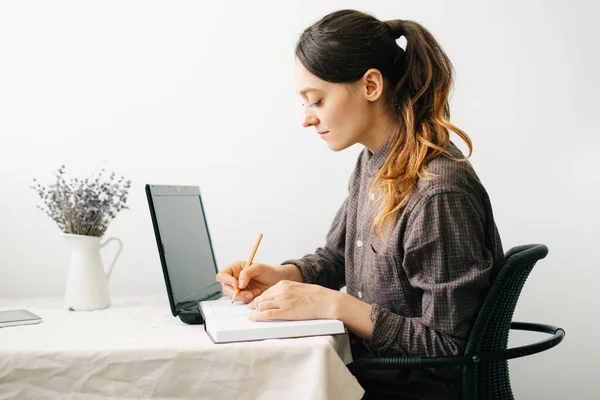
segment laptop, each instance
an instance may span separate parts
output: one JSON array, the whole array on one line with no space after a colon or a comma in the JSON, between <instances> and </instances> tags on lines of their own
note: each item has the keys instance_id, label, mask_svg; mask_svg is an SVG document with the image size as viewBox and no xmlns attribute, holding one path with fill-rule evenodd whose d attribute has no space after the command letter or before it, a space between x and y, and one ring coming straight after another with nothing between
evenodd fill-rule
<instances>
[{"instance_id":1,"label":"laptop","mask_svg":"<svg viewBox=\"0 0 600 400\"><path fill-rule=\"evenodd\" d=\"M221 284L215 278L218 272L200 193L199 186L155 185L147 184L145 188L157 245L172 314L188 324L201 324L203 320L197 304L201 301L218 299L224 297Z\"/></svg>"}]
</instances>

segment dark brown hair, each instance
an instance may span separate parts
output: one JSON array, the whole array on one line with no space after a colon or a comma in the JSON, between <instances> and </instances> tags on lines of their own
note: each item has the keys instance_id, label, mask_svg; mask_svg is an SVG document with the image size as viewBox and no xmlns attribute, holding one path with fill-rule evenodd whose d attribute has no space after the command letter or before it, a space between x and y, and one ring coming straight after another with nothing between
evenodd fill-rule
<instances>
[{"instance_id":1,"label":"dark brown hair","mask_svg":"<svg viewBox=\"0 0 600 400\"><path fill-rule=\"evenodd\" d=\"M301 35L296 46L295 54L299 61L310 73L327 82L350 84L359 81L369 69L374 68L380 71L385 81L384 95L397 127L391 139L392 143L391 151L373 183L373 189L381 189L382 207L373 224L373 230L377 236L386 236L402 208L407 204L409 196L418 178L430 179L432 174L427 172L427 163L441 154L449 155L447 149L451 130L465 141L469 148L469 156L455 161L465 161L472 153L472 144L468 135L451 123L448 99L453 84L453 70L451 62L431 33L418 23L406 20L382 21L368 14L353 10L341 10L329 14L306 29ZM395 42L402 36L406 37L406 51Z\"/></svg>"}]
</instances>

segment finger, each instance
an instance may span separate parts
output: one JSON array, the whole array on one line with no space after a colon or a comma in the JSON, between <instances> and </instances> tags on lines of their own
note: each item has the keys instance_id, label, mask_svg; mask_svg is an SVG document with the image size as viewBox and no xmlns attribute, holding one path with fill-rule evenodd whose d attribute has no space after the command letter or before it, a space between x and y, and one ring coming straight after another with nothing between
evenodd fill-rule
<instances>
[{"instance_id":1,"label":"finger","mask_svg":"<svg viewBox=\"0 0 600 400\"><path fill-rule=\"evenodd\" d=\"M231 275L226 272L222 271L217 274L216 279L219 282L224 284L225 285L229 285L235 288L239 285L236 279Z\"/></svg>"},{"instance_id":2,"label":"finger","mask_svg":"<svg viewBox=\"0 0 600 400\"><path fill-rule=\"evenodd\" d=\"M261 274L265 268L260 264L252 264L242 270L239 274L239 282L240 288L245 288L252 278L257 276Z\"/></svg>"},{"instance_id":3,"label":"finger","mask_svg":"<svg viewBox=\"0 0 600 400\"><path fill-rule=\"evenodd\" d=\"M223 285L223 293L229 297L231 298L235 290L235 288L229 285L225 285L227 284Z\"/></svg>"},{"instance_id":4,"label":"finger","mask_svg":"<svg viewBox=\"0 0 600 400\"><path fill-rule=\"evenodd\" d=\"M225 268L222 269L218 272L227 276L231 276L237 280L242 269L245 264L246 263L242 261L238 261L231 264Z\"/></svg>"},{"instance_id":5,"label":"finger","mask_svg":"<svg viewBox=\"0 0 600 400\"><path fill-rule=\"evenodd\" d=\"M239 279L240 272L241 272L246 263L247 262L241 261L237 261L230 266L232 270L232 275L237 279Z\"/></svg>"},{"instance_id":6,"label":"finger","mask_svg":"<svg viewBox=\"0 0 600 400\"><path fill-rule=\"evenodd\" d=\"M257 309L257 306L261 303L266 301L270 301L275 299L275 295L270 289L272 288L268 288L262 295L256 297L252 302L252 306L249 307L252 309Z\"/></svg>"},{"instance_id":7,"label":"finger","mask_svg":"<svg viewBox=\"0 0 600 400\"><path fill-rule=\"evenodd\" d=\"M243 301L245 304L253 299L251 298L247 300L246 299L249 294L248 292L244 291L239 291L234 299L233 296L236 289L232 288L233 287L228 287L228 289L224 289L223 292L230 298L232 298L232 301Z\"/></svg>"},{"instance_id":8,"label":"finger","mask_svg":"<svg viewBox=\"0 0 600 400\"><path fill-rule=\"evenodd\" d=\"M254 289L252 290L241 290L238 294L234 300L238 300L247 303L251 302L256 296L260 294L261 290L259 289ZM223 285L223 293L231 298L236 288L229 285Z\"/></svg>"},{"instance_id":9,"label":"finger","mask_svg":"<svg viewBox=\"0 0 600 400\"><path fill-rule=\"evenodd\" d=\"M258 304L256 308L257 312L261 312L272 309L277 309L281 308L279 307L277 302L273 300L269 300L267 301L263 301L259 303Z\"/></svg>"},{"instance_id":10,"label":"finger","mask_svg":"<svg viewBox=\"0 0 600 400\"><path fill-rule=\"evenodd\" d=\"M278 309L270 309L265 311L260 312L256 312L250 315L249 318L250 320L255 322L273 320L285 320L284 315L285 317L285 311Z\"/></svg>"}]
</instances>

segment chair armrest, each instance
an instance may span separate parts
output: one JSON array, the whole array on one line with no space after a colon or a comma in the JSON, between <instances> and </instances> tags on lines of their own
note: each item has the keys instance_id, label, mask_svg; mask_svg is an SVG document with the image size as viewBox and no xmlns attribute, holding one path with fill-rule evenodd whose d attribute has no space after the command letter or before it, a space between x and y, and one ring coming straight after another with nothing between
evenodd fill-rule
<instances>
[{"instance_id":1,"label":"chair armrest","mask_svg":"<svg viewBox=\"0 0 600 400\"><path fill-rule=\"evenodd\" d=\"M540 332L551 334L552 336L542 341L533 344L512 348L483 353L474 353L462 355L438 357L421 357L417 356L397 357L375 357L358 359L348 364L347 367L354 376L364 371L376 369L418 369L429 368L452 367L468 365L478 365L484 363L492 363L526 356L544 351L556 346L564 339L565 331L561 328L543 324L518 322L512 322L510 329Z\"/></svg>"}]
</instances>

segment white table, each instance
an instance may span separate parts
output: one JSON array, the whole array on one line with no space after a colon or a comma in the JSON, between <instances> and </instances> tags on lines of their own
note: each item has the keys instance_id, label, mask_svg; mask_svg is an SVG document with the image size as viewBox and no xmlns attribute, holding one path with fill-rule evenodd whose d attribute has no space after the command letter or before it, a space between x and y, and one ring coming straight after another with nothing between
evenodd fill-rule
<instances>
[{"instance_id":1,"label":"white table","mask_svg":"<svg viewBox=\"0 0 600 400\"><path fill-rule=\"evenodd\" d=\"M106 399L160 398L165 399L285 399L360 399L365 392L344 365L352 360L347 335L328 336L215 345L205 333L202 325L187 325L171 315L166 297L143 298L113 298L110 309L89 312L73 312L62 309L62 299L0 299L0 309L26 308L44 318L42 324L0 328L0 399Z\"/></svg>"}]
</instances>

